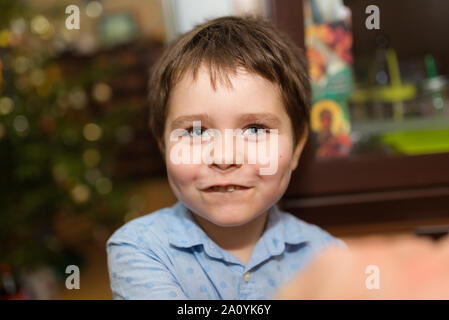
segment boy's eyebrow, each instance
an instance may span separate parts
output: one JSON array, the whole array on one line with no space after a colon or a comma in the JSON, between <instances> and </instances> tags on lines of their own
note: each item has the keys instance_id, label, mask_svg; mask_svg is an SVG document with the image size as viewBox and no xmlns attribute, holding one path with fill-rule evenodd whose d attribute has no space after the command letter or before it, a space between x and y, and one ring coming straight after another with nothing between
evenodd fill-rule
<instances>
[{"instance_id":1,"label":"boy's eyebrow","mask_svg":"<svg viewBox=\"0 0 449 320\"><path fill-rule=\"evenodd\" d=\"M193 121L198 121L205 122L209 120L210 120L210 118L208 114L202 113L204 114L197 114L181 116L177 118L171 122L171 128L172 130L178 128L184 127L187 126L191 126L193 125Z\"/></svg>"},{"instance_id":2,"label":"boy's eyebrow","mask_svg":"<svg viewBox=\"0 0 449 320\"><path fill-rule=\"evenodd\" d=\"M280 126L281 122L279 118L275 115L271 113L249 113L245 114L239 114L239 121L241 122L260 121L264 121L273 126ZM172 121L170 126L172 130L178 128L185 127L193 125L193 121L209 122L212 120L208 114L203 113L201 114L197 114L181 116Z\"/></svg>"},{"instance_id":3,"label":"boy's eyebrow","mask_svg":"<svg viewBox=\"0 0 449 320\"><path fill-rule=\"evenodd\" d=\"M281 122L279 118L275 115L271 113L250 113L246 114L241 114L240 118L242 122L257 121L264 121L269 123L270 125L275 126L280 126Z\"/></svg>"}]
</instances>

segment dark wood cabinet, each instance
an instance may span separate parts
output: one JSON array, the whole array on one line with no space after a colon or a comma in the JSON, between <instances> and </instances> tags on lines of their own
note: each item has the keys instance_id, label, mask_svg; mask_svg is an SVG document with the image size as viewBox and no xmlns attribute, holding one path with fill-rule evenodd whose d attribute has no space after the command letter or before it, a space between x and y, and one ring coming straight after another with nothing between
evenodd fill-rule
<instances>
[{"instance_id":1,"label":"dark wood cabinet","mask_svg":"<svg viewBox=\"0 0 449 320\"><path fill-rule=\"evenodd\" d=\"M315 156L315 140L309 139L301 158L298 168L294 173L288 189L281 202L282 208L305 220L319 225L337 236L357 236L372 233L413 232L420 226L449 224L449 153L442 153L410 156L406 155L368 155L319 160ZM304 37L302 1L272 0L272 20L282 30L289 34L300 47L304 48ZM358 24L361 18L359 10L355 14ZM445 39L439 38L440 46L445 46ZM391 25L392 21L385 21ZM360 37L360 31L356 31ZM399 19L396 24L400 25Z\"/></svg>"}]
</instances>

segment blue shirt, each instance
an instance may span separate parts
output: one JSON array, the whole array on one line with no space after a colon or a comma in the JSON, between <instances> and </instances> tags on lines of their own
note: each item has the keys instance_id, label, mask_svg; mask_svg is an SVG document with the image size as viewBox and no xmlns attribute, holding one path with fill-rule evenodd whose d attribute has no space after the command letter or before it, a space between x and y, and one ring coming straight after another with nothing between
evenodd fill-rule
<instances>
[{"instance_id":1,"label":"blue shirt","mask_svg":"<svg viewBox=\"0 0 449 320\"><path fill-rule=\"evenodd\" d=\"M269 209L266 228L253 250L250 259L246 265L233 255L213 242L194 220L191 213L182 202L179 201L171 207L164 208L130 221L116 231L107 241L108 267L113 299L255 299L260 300L272 298L276 290L290 278L293 274L306 266L316 254L320 252L329 244L345 245L341 240L335 238L317 226L305 222L282 210L276 204Z\"/></svg>"}]
</instances>

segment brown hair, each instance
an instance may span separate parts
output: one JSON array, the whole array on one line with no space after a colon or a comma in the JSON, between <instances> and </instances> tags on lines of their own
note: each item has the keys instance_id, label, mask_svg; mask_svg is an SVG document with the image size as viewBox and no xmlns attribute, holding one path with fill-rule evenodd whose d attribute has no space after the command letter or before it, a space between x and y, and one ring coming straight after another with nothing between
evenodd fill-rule
<instances>
[{"instance_id":1,"label":"brown hair","mask_svg":"<svg viewBox=\"0 0 449 320\"><path fill-rule=\"evenodd\" d=\"M293 140L295 146L309 127L310 99L311 92L308 74L308 66L303 51L296 46L289 37L278 30L268 22L260 18L227 16L218 18L199 25L189 32L181 36L168 47L153 67L150 78L149 87L150 119L150 127L156 140L165 148L163 136L167 114L167 108L170 92L187 71L192 72L195 80L199 67L204 64L208 68L212 87L215 88L217 76L230 84L228 73L235 73L236 69L242 67L248 71L257 74L278 85L280 90L287 114L290 118L294 134Z\"/></svg>"}]
</instances>

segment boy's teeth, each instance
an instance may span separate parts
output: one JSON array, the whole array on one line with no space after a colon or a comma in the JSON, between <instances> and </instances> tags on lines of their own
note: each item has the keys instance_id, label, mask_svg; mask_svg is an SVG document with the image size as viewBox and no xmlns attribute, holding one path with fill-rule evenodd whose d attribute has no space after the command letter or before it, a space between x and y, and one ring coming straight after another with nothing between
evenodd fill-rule
<instances>
[{"instance_id":1,"label":"boy's teeth","mask_svg":"<svg viewBox=\"0 0 449 320\"><path fill-rule=\"evenodd\" d=\"M217 186L213 187L213 191L224 192L232 192L236 190L239 190L240 188L239 186L231 185L227 186Z\"/></svg>"}]
</instances>

